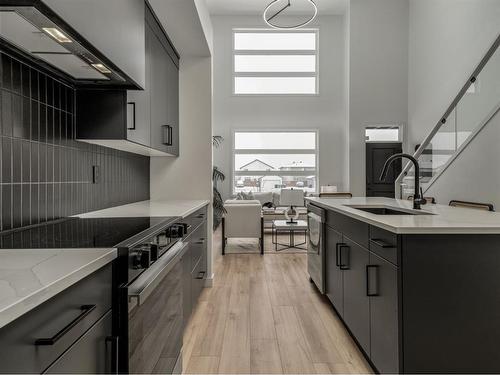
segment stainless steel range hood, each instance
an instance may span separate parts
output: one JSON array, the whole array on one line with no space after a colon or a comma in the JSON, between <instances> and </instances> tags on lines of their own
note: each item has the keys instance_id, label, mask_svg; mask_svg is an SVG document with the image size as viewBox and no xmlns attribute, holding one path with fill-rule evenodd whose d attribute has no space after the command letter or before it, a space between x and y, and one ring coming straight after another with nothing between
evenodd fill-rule
<instances>
[{"instance_id":1,"label":"stainless steel range hood","mask_svg":"<svg viewBox=\"0 0 500 375\"><path fill-rule=\"evenodd\" d=\"M101 53L97 50L63 20L58 17L49 7L37 0L0 0L0 42L4 45L50 69L55 68L60 75L77 85L92 86L98 85L126 87L136 87L135 83Z\"/></svg>"}]
</instances>

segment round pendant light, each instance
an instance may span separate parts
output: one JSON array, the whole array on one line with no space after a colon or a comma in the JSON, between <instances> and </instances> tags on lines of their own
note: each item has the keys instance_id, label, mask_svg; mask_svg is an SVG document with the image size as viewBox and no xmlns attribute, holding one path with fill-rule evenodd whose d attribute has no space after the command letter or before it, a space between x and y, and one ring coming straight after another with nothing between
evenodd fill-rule
<instances>
[{"instance_id":1,"label":"round pendant light","mask_svg":"<svg viewBox=\"0 0 500 375\"><path fill-rule=\"evenodd\" d=\"M297 29L305 26L312 22L316 17L318 13L318 9L317 6L313 0L300 0L305 2L310 5L312 14L307 20L301 23L293 25L280 25L275 23L275 19L286 10L289 8L293 8L291 0L273 0L265 9L263 14L263 18L266 24L273 28L278 29L282 29L286 30ZM275 10L272 13L271 10ZM278 6L282 3L280 7Z\"/></svg>"}]
</instances>

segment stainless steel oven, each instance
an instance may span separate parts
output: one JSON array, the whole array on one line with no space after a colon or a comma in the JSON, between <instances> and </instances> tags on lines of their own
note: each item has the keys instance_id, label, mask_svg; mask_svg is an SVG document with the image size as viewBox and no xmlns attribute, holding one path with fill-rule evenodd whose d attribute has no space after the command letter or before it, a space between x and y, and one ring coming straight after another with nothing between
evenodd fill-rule
<instances>
[{"instance_id":1,"label":"stainless steel oven","mask_svg":"<svg viewBox=\"0 0 500 375\"><path fill-rule=\"evenodd\" d=\"M144 272L127 286L128 306L128 372L134 374L155 373L170 374L182 372L181 356L183 329L183 269L181 260L188 247L188 243L177 242Z\"/></svg>"},{"instance_id":2,"label":"stainless steel oven","mask_svg":"<svg viewBox=\"0 0 500 375\"><path fill-rule=\"evenodd\" d=\"M325 214L325 210L313 205L308 205L308 241L307 264L308 272L311 279L315 284L321 293L325 294Z\"/></svg>"}]
</instances>

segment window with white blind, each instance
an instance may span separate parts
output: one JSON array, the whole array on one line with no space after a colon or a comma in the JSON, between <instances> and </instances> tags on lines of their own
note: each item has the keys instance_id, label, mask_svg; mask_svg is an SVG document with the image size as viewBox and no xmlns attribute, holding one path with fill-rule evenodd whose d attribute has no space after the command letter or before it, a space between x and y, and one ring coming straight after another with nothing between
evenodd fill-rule
<instances>
[{"instance_id":1,"label":"window with white blind","mask_svg":"<svg viewBox=\"0 0 500 375\"><path fill-rule=\"evenodd\" d=\"M237 95L314 95L318 93L318 29L302 29L298 31L288 31L261 29L248 30L234 29L233 34L233 93Z\"/></svg>"},{"instance_id":2,"label":"window with white blind","mask_svg":"<svg viewBox=\"0 0 500 375\"><path fill-rule=\"evenodd\" d=\"M318 180L318 158L317 131L237 131L234 133L233 148L233 193L244 192L277 192L284 188L298 188L308 192L316 192Z\"/></svg>"}]
</instances>

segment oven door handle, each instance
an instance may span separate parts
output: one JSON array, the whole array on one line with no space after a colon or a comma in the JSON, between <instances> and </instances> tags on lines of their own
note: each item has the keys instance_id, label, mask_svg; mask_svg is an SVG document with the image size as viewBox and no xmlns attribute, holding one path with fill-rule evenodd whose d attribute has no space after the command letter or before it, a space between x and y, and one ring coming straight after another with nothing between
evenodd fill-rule
<instances>
[{"instance_id":1,"label":"oven door handle","mask_svg":"<svg viewBox=\"0 0 500 375\"><path fill-rule=\"evenodd\" d=\"M152 293L155 289L173 268L179 261L186 251L189 244L187 243L179 242L170 249L132 283L128 287L128 295L129 301L135 298L138 306L142 305Z\"/></svg>"}]
</instances>

